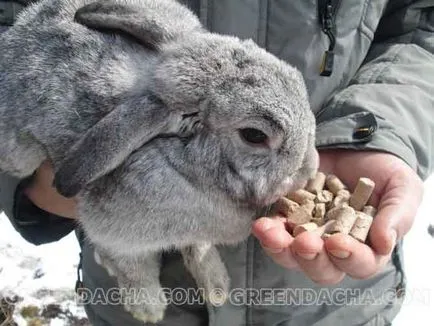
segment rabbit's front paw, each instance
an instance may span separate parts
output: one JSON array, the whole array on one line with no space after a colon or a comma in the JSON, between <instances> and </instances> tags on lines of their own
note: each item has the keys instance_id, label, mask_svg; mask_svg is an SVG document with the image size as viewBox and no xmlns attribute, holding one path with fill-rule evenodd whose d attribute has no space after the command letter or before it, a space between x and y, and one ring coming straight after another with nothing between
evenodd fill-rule
<instances>
[{"instance_id":1,"label":"rabbit's front paw","mask_svg":"<svg viewBox=\"0 0 434 326\"><path fill-rule=\"evenodd\" d=\"M126 311L130 312L135 319L142 321L146 323L156 323L163 320L165 312L166 306L165 304L144 304L134 305L126 304L124 307Z\"/></svg>"},{"instance_id":2,"label":"rabbit's front paw","mask_svg":"<svg viewBox=\"0 0 434 326\"><path fill-rule=\"evenodd\" d=\"M162 288L158 286L153 286L143 287L143 285L133 281L120 278L119 283L122 300L124 304L124 309L132 314L133 317L144 322L156 323L164 318L165 311L167 306L167 300Z\"/></svg>"},{"instance_id":3,"label":"rabbit's front paw","mask_svg":"<svg viewBox=\"0 0 434 326\"><path fill-rule=\"evenodd\" d=\"M96 263L106 269L107 273L111 276L118 276L119 273L117 271L116 265L112 262L110 258L106 257L106 256L95 249L94 252L94 258Z\"/></svg>"},{"instance_id":4,"label":"rabbit's front paw","mask_svg":"<svg viewBox=\"0 0 434 326\"><path fill-rule=\"evenodd\" d=\"M167 298L159 282L159 264L158 255L150 255L137 258L133 258L125 256L120 260L115 259L111 256L102 248L97 248L94 252L95 261L106 269L109 275L116 277L118 284L120 298L125 310L131 313L133 317L144 322L155 323L163 319L165 310L167 305ZM137 268L130 268L135 265Z\"/></svg>"},{"instance_id":5,"label":"rabbit's front paw","mask_svg":"<svg viewBox=\"0 0 434 326\"><path fill-rule=\"evenodd\" d=\"M229 277L226 270L218 267L217 268L208 270L202 272L202 277L197 279L198 286L203 289L204 299L212 305L215 306L220 306L224 304L228 297L229 289Z\"/></svg>"},{"instance_id":6,"label":"rabbit's front paw","mask_svg":"<svg viewBox=\"0 0 434 326\"><path fill-rule=\"evenodd\" d=\"M205 243L184 248L181 250L185 264L195 280L199 289L201 289L205 300L215 306L222 306L227 299L230 285L230 279L226 268L220 257L220 255L215 246L214 246L209 243Z\"/></svg>"}]
</instances>

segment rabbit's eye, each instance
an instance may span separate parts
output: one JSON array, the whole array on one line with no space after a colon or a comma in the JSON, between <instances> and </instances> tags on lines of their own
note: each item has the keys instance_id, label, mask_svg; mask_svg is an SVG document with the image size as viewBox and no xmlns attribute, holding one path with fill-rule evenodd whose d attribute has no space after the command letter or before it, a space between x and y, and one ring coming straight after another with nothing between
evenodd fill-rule
<instances>
[{"instance_id":1,"label":"rabbit's eye","mask_svg":"<svg viewBox=\"0 0 434 326\"><path fill-rule=\"evenodd\" d=\"M248 142L254 144L262 144L266 142L268 138L268 136L260 130L252 128L243 128L245 129L240 129L240 134L243 139Z\"/></svg>"}]
</instances>

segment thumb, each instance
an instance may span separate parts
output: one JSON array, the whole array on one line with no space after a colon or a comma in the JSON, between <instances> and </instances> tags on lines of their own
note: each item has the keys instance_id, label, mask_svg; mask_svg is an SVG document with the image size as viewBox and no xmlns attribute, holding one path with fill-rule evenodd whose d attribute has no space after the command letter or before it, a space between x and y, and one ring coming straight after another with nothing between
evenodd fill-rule
<instances>
[{"instance_id":1,"label":"thumb","mask_svg":"<svg viewBox=\"0 0 434 326\"><path fill-rule=\"evenodd\" d=\"M387 255L391 253L397 241L405 235L410 229L412 225L423 196L423 184L419 177L411 170L411 173L402 173L392 176L388 183L385 187L380 200L378 213L374 219L370 232L369 239L372 247L377 254L382 255Z\"/></svg>"}]
</instances>

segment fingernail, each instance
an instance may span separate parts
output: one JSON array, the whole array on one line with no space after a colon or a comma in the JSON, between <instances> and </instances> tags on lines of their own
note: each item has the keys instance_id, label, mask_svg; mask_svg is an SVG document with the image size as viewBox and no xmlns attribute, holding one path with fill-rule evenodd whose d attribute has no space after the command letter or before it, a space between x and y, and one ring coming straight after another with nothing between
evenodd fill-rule
<instances>
[{"instance_id":1,"label":"fingernail","mask_svg":"<svg viewBox=\"0 0 434 326\"><path fill-rule=\"evenodd\" d=\"M261 246L266 252L275 254L278 253L282 252L285 249L283 248L272 248L265 246L261 241L260 244Z\"/></svg>"},{"instance_id":2,"label":"fingernail","mask_svg":"<svg viewBox=\"0 0 434 326\"><path fill-rule=\"evenodd\" d=\"M350 256L350 252L342 250L330 250L329 253L331 253L334 257L342 259L345 259L349 257Z\"/></svg>"},{"instance_id":3,"label":"fingernail","mask_svg":"<svg viewBox=\"0 0 434 326\"><path fill-rule=\"evenodd\" d=\"M283 250L283 248L271 248L263 246L264 250L270 253L276 254L282 252Z\"/></svg>"},{"instance_id":4,"label":"fingernail","mask_svg":"<svg viewBox=\"0 0 434 326\"><path fill-rule=\"evenodd\" d=\"M297 255L306 260L314 260L316 258L317 254L318 253L298 253L297 251Z\"/></svg>"}]
</instances>

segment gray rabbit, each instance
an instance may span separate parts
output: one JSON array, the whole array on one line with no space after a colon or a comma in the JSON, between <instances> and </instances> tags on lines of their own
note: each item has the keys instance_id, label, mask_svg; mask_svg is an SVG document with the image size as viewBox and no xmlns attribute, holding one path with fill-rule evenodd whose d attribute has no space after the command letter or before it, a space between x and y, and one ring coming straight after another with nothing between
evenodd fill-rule
<instances>
[{"instance_id":1,"label":"gray rabbit","mask_svg":"<svg viewBox=\"0 0 434 326\"><path fill-rule=\"evenodd\" d=\"M62 195L78 197L79 221L95 248L97 261L116 277L121 289L145 288L154 302L127 302L124 307L140 320L154 322L163 318L166 301L159 282L160 254L162 250L180 249L185 263L207 300L213 302L213 289L219 288L228 293L229 276L214 244L237 244L249 235L252 221L262 209L290 190L302 185L317 170L318 156L314 146L315 123L301 74L295 69L249 41L207 32L191 11L173 0L46 0L31 6L21 14L16 24L0 37L0 170L21 177L29 176L48 157L55 167L55 186Z\"/></svg>"}]
</instances>

